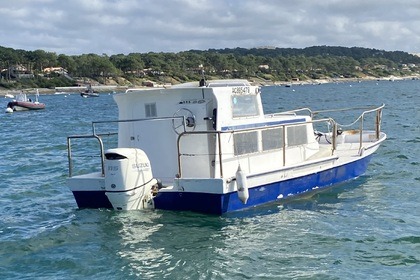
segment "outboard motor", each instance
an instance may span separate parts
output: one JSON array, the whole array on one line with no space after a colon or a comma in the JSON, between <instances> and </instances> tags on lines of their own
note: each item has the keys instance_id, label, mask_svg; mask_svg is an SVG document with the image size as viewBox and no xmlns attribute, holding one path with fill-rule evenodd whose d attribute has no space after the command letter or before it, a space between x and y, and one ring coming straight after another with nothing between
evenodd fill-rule
<instances>
[{"instance_id":1,"label":"outboard motor","mask_svg":"<svg viewBox=\"0 0 420 280\"><path fill-rule=\"evenodd\" d=\"M114 209L119 210L132 210L148 208L154 208L152 197L152 187L158 182L153 177L150 161L143 150L132 148L116 148L105 151L105 186L106 194Z\"/></svg>"}]
</instances>

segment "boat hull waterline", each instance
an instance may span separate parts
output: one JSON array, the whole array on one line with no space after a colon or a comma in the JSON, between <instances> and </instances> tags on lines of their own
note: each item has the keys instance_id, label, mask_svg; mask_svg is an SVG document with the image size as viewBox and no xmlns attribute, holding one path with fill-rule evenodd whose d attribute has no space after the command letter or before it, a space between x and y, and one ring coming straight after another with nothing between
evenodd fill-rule
<instances>
[{"instance_id":1,"label":"boat hull waterline","mask_svg":"<svg viewBox=\"0 0 420 280\"><path fill-rule=\"evenodd\" d=\"M340 183L355 179L365 173L372 158L373 154L360 158L350 163L314 173L298 177L257 186L249 189L249 198L246 204L243 204L236 192L222 194L208 193L186 192L182 191L176 192L160 192L154 199L154 204L156 209L181 211L191 211L210 214L220 215L226 213L276 201L280 201L301 195L320 191ZM101 208L112 209L113 207L108 198L105 190L100 189L87 191L88 187L80 191L73 191L73 194L79 208Z\"/></svg>"}]
</instances>

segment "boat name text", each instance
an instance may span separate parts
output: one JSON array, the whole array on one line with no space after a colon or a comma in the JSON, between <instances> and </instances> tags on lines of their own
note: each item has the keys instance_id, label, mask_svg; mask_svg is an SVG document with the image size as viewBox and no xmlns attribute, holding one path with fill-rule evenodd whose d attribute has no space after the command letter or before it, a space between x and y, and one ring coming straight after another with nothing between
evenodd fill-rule
<instances>
[{"instance_id":1,"label":"boat name text","mask_svg":"<svg viewBox=\"0 0 420 280\"><path fill-rule=\"evenodd\" d=\"M249 94L250 92L250 88L248 87L233 87L232 89L232 93L235 94Z\"/></svg>"}]
</instances>

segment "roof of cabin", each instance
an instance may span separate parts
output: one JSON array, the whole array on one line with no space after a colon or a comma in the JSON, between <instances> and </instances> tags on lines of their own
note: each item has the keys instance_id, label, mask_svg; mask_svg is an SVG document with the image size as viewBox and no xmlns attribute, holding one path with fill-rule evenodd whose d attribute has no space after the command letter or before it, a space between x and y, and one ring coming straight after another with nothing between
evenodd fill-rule
<instances>
[{"instance_id":1,"label":"roof of cabin","mask_svg":"<svg viewBox=\"0 0 420 280\"><path fill-rule=\"evenodd\" d=\"M208 87L212 87L239 86L251 86L250 82L244 79L229 79L225 80L212 80L206 81L206 86ZM199 83L200 82L196 81L195 82L181 83L183 84L174 85L170 88L182 88L199 87Z\"/></svg>"}]
</instances>

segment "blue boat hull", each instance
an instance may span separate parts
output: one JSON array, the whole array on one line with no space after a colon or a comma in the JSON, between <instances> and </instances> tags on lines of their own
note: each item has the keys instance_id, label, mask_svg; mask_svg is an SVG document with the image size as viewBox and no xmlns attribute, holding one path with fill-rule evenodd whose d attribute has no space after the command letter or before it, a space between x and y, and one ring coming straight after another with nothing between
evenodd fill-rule
<instances>
[{"instance_id":1,"label":"blue boat hull","mask_svg":"<svg viewBox=\"0 0 420 280\"><path fill-rule=\"evenodd\" d=\"M236 192L224 194L198 193L186 192L159 192L154 199L155 208L158 209L180 211L191 211L209 214L221 215L228 212L235 211L275 201L324 189L338 183L346 181L357 177L365 173L372 156L370 155L350 163L319 172L310 174L300 177L259 186L255 187L249 189L249 199L245 205L241 202ZM104 191L73 191L73 193L79 208L113 208Z\"/></svg>"},{"instance_id":2,"label":"blue boat hull","mask_svg":"<svg viewBox=\"0 0 420 280\"><path fill-rule=\"evenodd\" d=\"M245 205L241 202L236 192L232 193L224 194L194 193L178 192L160 192L154 199L156 209L190 211L219 215L225 213L255 206L285 198L320 190L331 186L335 184L355 178L365 173L372 156L372 154L356 161L323 171L292 179L254 187L249 189L249 199Z\"/></svg>"}]
</instances>

